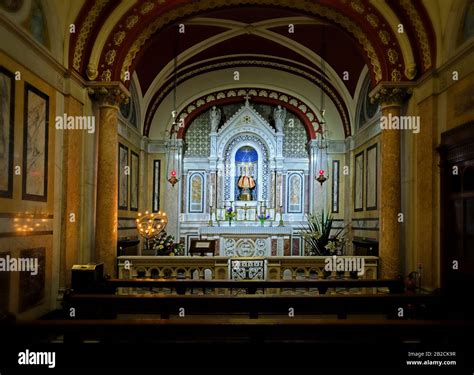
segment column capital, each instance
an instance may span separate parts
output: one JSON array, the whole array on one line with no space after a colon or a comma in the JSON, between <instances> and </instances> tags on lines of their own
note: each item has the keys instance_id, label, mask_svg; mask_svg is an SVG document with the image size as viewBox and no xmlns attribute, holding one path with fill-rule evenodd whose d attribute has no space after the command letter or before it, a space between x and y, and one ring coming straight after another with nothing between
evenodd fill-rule
<instances>
[{"instance_id":1,"label":"column capital","mask_svg":"<svg viewBox=\"0 0 474 375\"><path fill-rule=\"evenodd\" d=\"M407 82L398 83L390 82L381 82L368 94L372 102L379 101L382 108L386 107L395 106L399 107L408 96L411 95L413 88L413 83Z\"/></svg>"},{"instance_id":2,"label":"column capital","mask_svg":"<svg viewBox=\"0 0 474 375\"><path fill-rule=\"evenodd\" d=\"M128 89L120 82L97 82L88 82L87 85L88 93L91 98L95 99L100 107L116 107L118 108L120 104L124 103L128 103L130 97L130 93Z\"/></svg>"}]
</instances>

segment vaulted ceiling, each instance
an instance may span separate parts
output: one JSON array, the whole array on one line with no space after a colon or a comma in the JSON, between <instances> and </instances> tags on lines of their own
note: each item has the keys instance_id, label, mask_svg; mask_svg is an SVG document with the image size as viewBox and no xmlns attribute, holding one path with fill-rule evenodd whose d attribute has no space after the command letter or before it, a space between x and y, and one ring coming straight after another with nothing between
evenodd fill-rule
<instances>
[{"instance_id":1,"label":"vaulted ceiling","mask_svg":"<svg viewBox=\"0 0 474 375\"><path fill-rule=\"evenodd\" d=\"M130 76L135 73L145 105L143 133L148 136L155 112L175 84L180 85L201 75L228 68L258 67L287 72L290 86L292 74L311 81L316 91L322 89L331 100L342 102L345 109L336 104L342 122L343 117L353 118L355 95L365 65L374 85L382 81L406 81L415 79L434 66L436 54L433 29L421 1L405 0L385 2L362 0L322 0L318 1L262 0L204 0L200 1L174 0L138 1L87 0L77 18L78 33L72 34L70 42L70 65L88 80L109 81L121 80L127 85L131 84ZM403 25L403 33L399 32L399 24ZM202 87L203 93L211 87Z\"/></svg>"}]
</instances>

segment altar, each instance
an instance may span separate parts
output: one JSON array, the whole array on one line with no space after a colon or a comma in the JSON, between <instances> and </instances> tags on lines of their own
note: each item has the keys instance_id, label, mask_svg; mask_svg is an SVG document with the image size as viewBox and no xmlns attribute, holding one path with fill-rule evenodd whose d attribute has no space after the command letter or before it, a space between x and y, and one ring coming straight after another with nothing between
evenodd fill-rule
<instances>
[{"instance_id":1,"label":"altar","mask_svg":"<svg viewBox=\"0 0 474 375\"><path fill-rule=\"evenodd\" d=\"M306 223L306 216L312 209L314 197L310 159L309 144L303 124L292 114L286 113L284 109L265 104L251 103L251 93L245 96L245 103L211 108L192 121L186 133L183 149L181 177L183 198L166 201L180 216L177 228L170 232L188 249L194 239L215 240L215 256L234 257L270 257L304 255L304 240L298 230ZM285 117L292 125L285 125Z\"/></svg>"},{"instance_id":2,"label":"altar","mask_svg":"<svg viewBox=\"0 0 474 375\"><path fill-rule=\"evenodd\" d=\"M293 229L291 227L281 226L264 227L253 225L254 226L239 225L234 226L204 227L199 228L199 235L201 239L216 240L216 247L220 256L237 257L258 257L281 256L290 255L290 245L292 242Z\"/></svg>"}]
</instances>

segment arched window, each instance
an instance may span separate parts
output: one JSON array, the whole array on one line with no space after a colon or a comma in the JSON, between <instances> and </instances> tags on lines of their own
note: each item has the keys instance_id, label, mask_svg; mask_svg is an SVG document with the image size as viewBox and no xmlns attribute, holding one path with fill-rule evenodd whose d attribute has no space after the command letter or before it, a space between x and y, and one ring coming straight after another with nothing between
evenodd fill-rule
<instances>
[{"instance_id":1,"label":"arched window","mask_svg":"<svg viewBox=\"0 0 474 375\"><path fill-rule=\"evenodd\" d=\"M358 110L357 123L358 130L373 120L379 116L381 112L380 107L378 103L372 103L369 97L369 94L371 90L371 84L369 76L367 76L364 82L360 93Z\"/></svg>"}]
</instances>

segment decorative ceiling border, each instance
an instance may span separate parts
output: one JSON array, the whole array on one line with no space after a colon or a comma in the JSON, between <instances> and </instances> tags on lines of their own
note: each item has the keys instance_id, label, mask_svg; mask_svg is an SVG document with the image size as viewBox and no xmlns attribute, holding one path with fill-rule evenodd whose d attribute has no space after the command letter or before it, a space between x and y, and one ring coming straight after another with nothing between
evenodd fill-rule
<instances>
[{"instance_id":1,"label":"decorative ceiling border","mask_svg":"<svg viewBox=\"0 0 474 375\"><path fill-rule=\"evenodd\" d=\"M233 67L237 65L247 66L262 66L285 71L296 74L305 78L323 90L329 97L337 108L343 124L345 137L351 136L351 127L349 113L347 108L343 100L335 89L326 79L312 74L302 69L275 62L256 60L242 60L240 61L231 61L211 64L189 71L184 74L179 76L177 80L177 84L194 77L199 74L218 69L223 69ZM144 135L148 136L153 118L157 109L166 95L170 93L174 86L174 82L170 81L166 87L162 87L151 101L151 105L148 106L147 113L145 117L144 131Z\"/></svg>"},{"instance_id":2,"label":"decorative ceiling border","mask_svg":"<svg viewBox=\"0 0 474 375\"><path fill-rule=\"evenodd\" d=\"M189 3L160 0L139 0L117 23L108 37L99 61L88 61L90 53L88 46L100 30L97 26L103 16L107 17L115 5L109 0L87 0L74 23L80 32L70 36L70 65L84 77L94 80L98 78L103 81L116 80L124 76L124 72L131 68L138 51L159 27L198 12L243 4L238 0L225 0L217 2L210 0ZM403 61L402 51L389 24L380 11L366 0L321 0L318 5L309 0L294 1L290 0L246 0L245 5L266 5L306 11L310 14L322 16L340 25L355 37L365 52L364 57L368 60L373 81L378 82L382 76L382 80L411 80L415 78L417 67L410 67L409 72L402 68L404 63L396 65L400 56ZM430 19L422 3L411 0L387 3L399 17L403 15L406 26L414 30L414 39L410 47L412 51L418 46L417 64L423 72L435 66L436 50L433 30ZM128 50L123 55L119 49L123 44ZM141 33L139 28L148 25ZM89 66L85 67L86 63L94 63ZM379 49L377 54L374 45Z\"/></svg>"},{"instance_id":3,"label":"decorative ceiling border","mask_svg":"<svg viewBox=\"0 0 474 375\"><path fill-rule=\"evenodd\" d=\"M320 131L319 119L311 108L301 100L285 93L275 90L246 87L242 87L216 91L205 95L187 104L185 108L178 113L177 117L179 121L183 120L184 125L177 134L180 139L184 136L185 131L195 117L203 111L218 102L226 101L224 99L234 98L242 100L248 95L252 98L262 99L263 98L273 100L279 102L299 116L302 119L309 138L313 138L316 133ZM199 110L198 114L195 110Z\"/></svg>"},{"instance_id":4,"label":"decorative ceiling border","mask_svg":"<svg viewBox=\"0 0 474 375\"><path fill-rule=\"evenodd\" d=\"M78 17L80 19L83 17L77 38L73 43L74 47L72 55L72 66L76 71L82 71L84 52L89 41L89 37L97 21L100 17L104 9L111 0L89 0L83 7ZM76 37L75 33L71 33L71 39ZM82 10L89 9L85 15Z\"/></svg>"},{"instance_id":5,"label":"decorative ceiling border","mask_svg":"<svg viewBox=\"0 0 474 375\"><path fill-rule=\"evenodd\" d=\"M398 56L402 56L401 50L391 28L378 11L366 3L359 0L350 0L350 7L347 6L348 0L331 1L323 0L327 4L317 3L307 0L298 1L284 0L252 0L245 3L251 5L270 5L303 11L329 20L341 26L348 32L355 37L361 47L365 51L364 55L371 67L371 73L375 83L383 80L401 81L404 68L403 58L399 59ZM241 0L226 0L218 2L211 0L205 0L180 6L158 16L153 12L145 16L149 12L137 12L135 7L134 25L148 25L140 32L133 29L128 32L123 27L131 17L128 13L116 27L109 38L106 49L102 53L100 64L100 79L104 81L124 79L126 72L132 73L135 58L145 44L157 30L165 25L182 18L204 11L233 6L242 4ZM120 39L123 32L127 33L124 38L127 42L127 51L119 57L114 40ZM387 55L390 49L391 58ZM364 25L358 26L358 21ZM374 33L372 29L378 29Z\"/></svg>"},{"instance_id":6,"label":"decorative ceiling border","mask_svg":"<svg viewBox=\"0 0 474 375\"><path fill-rule=\"evenodd\" d=\"M422 73L427 71L435 65L435 58L436 52L434 31L432 27L425 9L422 3L409 0L399 0L399 2L391 2L390 5L403 19L406 23L416 46L417 57L417 61Z\"/></svg>"}]
</instances>

